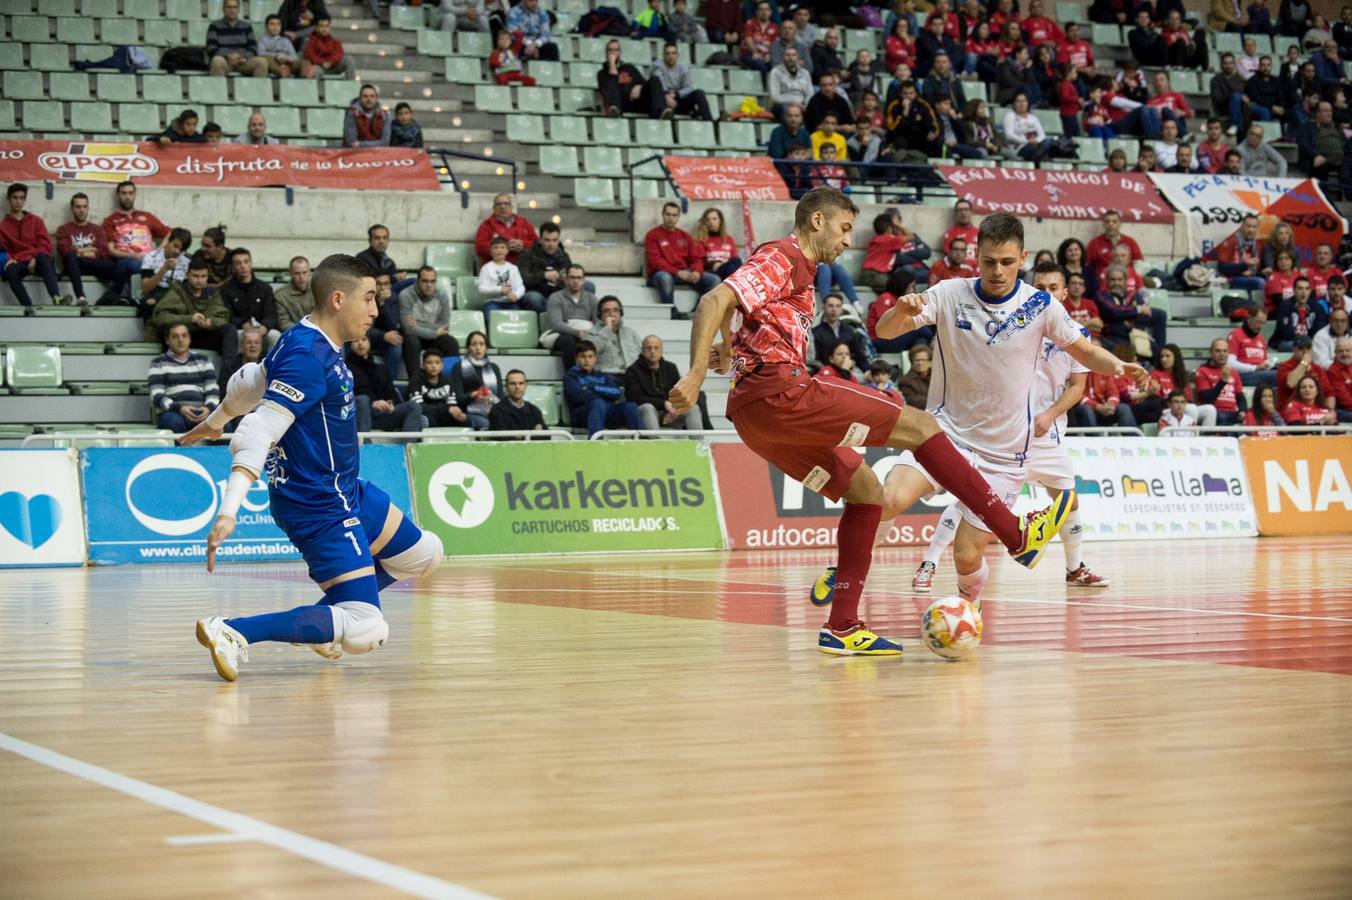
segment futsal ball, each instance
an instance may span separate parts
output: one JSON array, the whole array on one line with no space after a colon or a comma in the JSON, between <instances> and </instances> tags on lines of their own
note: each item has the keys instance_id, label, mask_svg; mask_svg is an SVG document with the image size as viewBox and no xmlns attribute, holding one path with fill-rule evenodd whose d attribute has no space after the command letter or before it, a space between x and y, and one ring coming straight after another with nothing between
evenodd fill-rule
<instances>
[{"instance_id":1,"label":"futsal ball","mask_svg":"<svg viewBox=\"0 0 1352 900\"><path fill-rule=\"evenodd\" d=\"M941 657L948 659L958 659L974 651L981 642L983 625L980 612L967 601L959 597L948 597L937 600L928 607L922 618L922 634L927 647Z\"/></svg>"}]
</instances>

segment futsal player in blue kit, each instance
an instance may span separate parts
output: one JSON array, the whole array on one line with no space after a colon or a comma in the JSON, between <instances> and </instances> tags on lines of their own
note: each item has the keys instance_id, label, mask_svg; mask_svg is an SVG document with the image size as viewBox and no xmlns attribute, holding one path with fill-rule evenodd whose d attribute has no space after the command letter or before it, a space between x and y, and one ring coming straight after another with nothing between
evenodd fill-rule
<instances>
[{"instance_id":1,"label":"futsal player in blue kit","mask_svg":"<svg viewBox=\"0 0 1352 900\"><path fill-rule=\"evenodd\" d=\"M359 477L359 446L352 375L342 357L343 344L365 334L377 312L375 275L357 258L340 254L327 257L312 273L315 310L286 332L261 363L245 365L230 380L225 400L206 420L182 438L184 446L219 437L232 419L244 415L230 442L232 466L222 503L208 538L207 568L213 572L217 550L233 531L240 502L263 470L267 473L272 516L301 553L324 596L317 604L244 618L205 617L196 623L197 640L210 651L218 675L233 683L250 644L272 640L306 645L329 660L380 648L390 633L380 608L379 591L398 580L431 574L444 555L440 539L420 529L395 506L383 490Z\"/></svg>"}]
</instances>

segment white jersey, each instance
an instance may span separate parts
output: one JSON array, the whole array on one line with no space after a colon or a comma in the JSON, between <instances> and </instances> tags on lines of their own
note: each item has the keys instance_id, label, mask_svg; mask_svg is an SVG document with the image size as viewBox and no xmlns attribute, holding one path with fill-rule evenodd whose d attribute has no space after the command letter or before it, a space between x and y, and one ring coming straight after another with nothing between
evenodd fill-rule
<instances>
[{"instance_id":1,"label":"white jersey","mask_svg":"<svg viewBox=\"0 0 1352 900\"><path fill-rule=\"evenodd\" d=\"M1020 280L1005 298L989 299L979 289L980 278L946 280L925 290L926 306L915 319L917 326L935 324L937 333L927 408L950 437L995 461L1023 466L1031 445L1035 387L1041 366L1044 339L1061 348L1081 339L1083 332L1056 299Z\"/></svg>"},{"instance_id":2,"label":"white jersey","mask_svg":"<svg viewBox=\"0 0 1352 900\"><path fill-rule=\"evenodd\" d=\"M1062 396L1071 375L1090 372L1089 370L1050 340L1044 340L1041 352L1041 363L1038 368L1033 399L1033 412L1035 416L1048 409ZM1069 414L1063 412L1044 436L1034 438L1035 444L1056 446L1062 444Z\"/></svg>"}]
</instances>

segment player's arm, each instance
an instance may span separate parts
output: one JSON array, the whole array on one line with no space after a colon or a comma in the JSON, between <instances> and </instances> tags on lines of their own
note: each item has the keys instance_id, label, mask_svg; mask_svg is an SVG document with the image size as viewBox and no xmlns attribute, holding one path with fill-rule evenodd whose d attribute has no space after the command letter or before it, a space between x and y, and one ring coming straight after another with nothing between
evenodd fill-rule
<instances>
[{"instance_id":1,"label":"player's arm","mask_svg":"<svg viewBox=\"0 0 1352 900\"><path fill-rule=\"evenodd\" d=\"M1149 382L1149 372L1138 364L1125 362L1101 347L1095 346L1086 338L1082 336L1070 344L1063 346L1063 349L1082 365L1096 373L1118 376L1124 374L1129 375L1138 386L1144 388Z\"/></svg>"},{"instance_id":2,"label":"player's arm","mask_svg":"<svg viewBox=\"0 0 1352 900\"><path fill-rule=\"evenodd\" d=\"M1087 381L1087 373L1078 372L1071 374L1065 390L1051 406L1037 415L1034 421L1034 432L1036 437L1042 437L1049 431L1051 426L1062 415L1078 404L1083 395Z\"/></svg>"},{"instance_id":3,"label":"player's arm","mask_svg":"<svg viewBox=\"0 0 1352 900\"><path fill-rule=\"evenodd\" d=\"M295 419L293 413L279 404L269 401L263 403L242 419L230 442L232 457L231 470L217 515L207 541L207 567L209 572L214 571L215 554L217 549L233 532L238 511L244 497L262 473L268 452L280 440Z\"/></svg>"},{"instance_id":4,"label":"player's arm","mask_svg":"<svg viewBox=\"0 0 1352 900\"><path fill-rule=\"evenodd\" d=\"M735 292L725 283L721 283L701 298L693 317L690 346L690 369L670 391L670 400L677 415L683 414L695 406L709 366L725 368L726 343L730 319L738 301ZM721 332L724 337L723 347L714 359L714 338Z\"/></svg>"},{"instance_id":5,"label":"player's arm","mask_svg":"<svg viewBox=\"0 0 1352 900\"><path fill-rule=\"evenodd\" d=\"M913 293L900 297L895 305L881 316L875 326L876 337L880 339L893 339L901 336L927 324L918 318L925 308L927 301L925 295Z\"/></svg>"},{"instance_id":6,"label":"player's arm","mask_svg":"<svg viewBox=\"0 0 1352 900\"><path fill-rule=\"evenodd\" d=\"M267 386L267 373L262 363L246 363L232 375L227 384L226 394L221 403L201 422L179 439L179 445L190 446L208 440L214 440L221 437L229 423L239 416L251 413L261 402Z\"/></svg>"}]
</instances>

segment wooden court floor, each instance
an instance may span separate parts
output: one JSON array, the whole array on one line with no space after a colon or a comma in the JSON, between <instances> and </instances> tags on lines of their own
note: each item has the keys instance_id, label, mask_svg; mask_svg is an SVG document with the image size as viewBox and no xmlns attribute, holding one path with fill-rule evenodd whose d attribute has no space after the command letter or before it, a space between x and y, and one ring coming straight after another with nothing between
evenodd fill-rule
<instances>
[{"instance_id":1,"label":"wooden court floor","mask_svg":"<svg viewBox=\"0 0 1352 900\"><path fill-rule=\"evenodd\" d=\"M429 580L385 593L393 638L380 652L334 664L293 646L256 646L236 685L220 682L192 634L195 617L281 609L316 597L298 565L226 567L214 576L186 567L27 571L0 575L0 897L698 897L1352 897L1352 872L1352 539L1087 543L1091 565L1115 580L1109 590L1066 592L1055 554L1033 574L1000 559L985 604L986 642L974 658L944 663L915 640L924 599L908 592L918 549L881 551L866 593L869 622L907 643L902 660L837 659L818 654L806 589L829 554L683 554L451 562ZM947 560L935 596L955 591Z\"/></svg>"}]
</instances>

